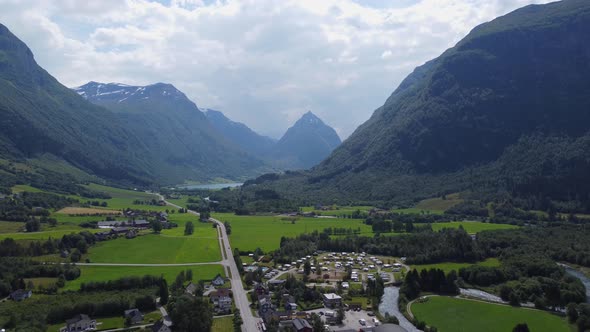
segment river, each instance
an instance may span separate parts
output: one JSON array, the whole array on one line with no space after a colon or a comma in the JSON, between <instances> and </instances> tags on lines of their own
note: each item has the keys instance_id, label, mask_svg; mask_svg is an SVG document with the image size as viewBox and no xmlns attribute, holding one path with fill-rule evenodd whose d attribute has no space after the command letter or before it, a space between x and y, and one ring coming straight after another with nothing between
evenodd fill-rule
<instances>
[{"instance_id":1,"label":"river","mask_svg":"<svg viewBox=\"0 0 590 332\"><path fill-rule=\"evenodd\" d=\"M206 184L186 185L182 185L177 187L177 188L182 189L186 189L191 190L195 189L216 190L225 188L229 187L232 188L237 187L242 185L244 183L215 183L213 184Z\"/></svg>"},{"instance_id":2,"label":"river","mask_svg":"<svg viewBox=\"0 0 590 332\"><path fill-rule=\"evenodd\" d=\"M565 269L567 273L581 280L581 281L585 287L586 291L586 302L590 303L590 280L585 274L580 271L569 266L564 264L561 264Z\"/></svg>"},{"instance_id":3,"label":"river","mask_svg":"<svg viewBox=\"0 0 590 332\"><path fill-rule=\"evenodd\" d=\"M409 332L421 332L400 312L398 307L399 289L398 287L385 287L383 296L379 305L379 311L383 316L387 312L390 316L394 316L398 318L400 324L398 324Z\"/></svg>"}]
</instances>

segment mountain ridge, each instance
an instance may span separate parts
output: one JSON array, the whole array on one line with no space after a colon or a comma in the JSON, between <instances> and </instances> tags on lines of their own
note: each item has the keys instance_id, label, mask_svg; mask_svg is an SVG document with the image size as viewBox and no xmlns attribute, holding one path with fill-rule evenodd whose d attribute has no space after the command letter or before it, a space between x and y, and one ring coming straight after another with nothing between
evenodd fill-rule
<instances>
[{"instance_id":1,"label":"mountain ridge","mask_svg":"<svg viewBox=\"0 0 590 332\"><path fill-rule=\"evenodd\" d=\"M308 172L282 174L277 181L263 181L264 177L252 184L276 190L284 197L303 197L328 203L338 200L380 202L391 205L410 204L420 199L479 188L508 192L517 197L524 194L524 188L538 186L538 195L546 195L557 201L568 201L567 195L557 188L560 184L571 183L571 176L558 170L576 169L589 163L587 144L588 130L585 125L590 121L590 85L585 78L590 74L590 49L584 42L585 31L590 31L590 2L577 0L568 0L544 5L528 6L477 27L458 43L438 57L415 69L373 114L369 120L363 124L325 160ZM570 195L586 197L590 190L585 185L570 186ZM547 151L533 154L523 146L533 146L534 141ZM528 163L515 162L519 157L514 151L525 153ZM578 146L577 151L569 148L572 143Z\"/></svg>"}]
</instances>

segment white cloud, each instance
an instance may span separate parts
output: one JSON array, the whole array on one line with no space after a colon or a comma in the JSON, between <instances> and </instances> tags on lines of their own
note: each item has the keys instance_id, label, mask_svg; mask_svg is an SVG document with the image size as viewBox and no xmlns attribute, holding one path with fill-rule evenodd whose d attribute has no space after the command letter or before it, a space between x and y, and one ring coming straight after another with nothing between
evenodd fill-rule
<instances>
[{"instance_id":1,"label":"white cloud","mask_svg":"<svg viewBox=\"0 0 590 332\"><path fill-rule=\"evenodd\" d=\"M32 49L39 63L67 86L77 86L90 80L136 84L147 84L160 81L173 83L200 106L219 109L235 120L244 122L265 135L279 136L304 112L311 110L337 129L344 138L370 116L413 68L438 55L458 41L475 26L526 4L548 2L544 0L402 0L392 2L375 0L228 0L224 1L172 0L160 3L146 0L114 0L92 1L60 0L0 0L0 22L6 25Z\"/></svg>"}]
</instances>

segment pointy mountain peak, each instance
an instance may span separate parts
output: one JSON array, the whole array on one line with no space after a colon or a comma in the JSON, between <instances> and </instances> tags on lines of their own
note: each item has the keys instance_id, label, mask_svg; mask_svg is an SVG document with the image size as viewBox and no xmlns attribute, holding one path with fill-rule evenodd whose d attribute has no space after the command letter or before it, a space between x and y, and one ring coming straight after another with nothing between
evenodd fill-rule
<instances>
[{"instance_id":1,"label":"pointy mountain peak","mask_svg":"<svg viewBox=\"0 0 590 332\"><path fill-rule=\"evenodd\" d=\"M320 125L324 125L324 123L320 118L310 111L308 111L298 120L296 124L303 124Z\"/></svg>"}]
</instances>

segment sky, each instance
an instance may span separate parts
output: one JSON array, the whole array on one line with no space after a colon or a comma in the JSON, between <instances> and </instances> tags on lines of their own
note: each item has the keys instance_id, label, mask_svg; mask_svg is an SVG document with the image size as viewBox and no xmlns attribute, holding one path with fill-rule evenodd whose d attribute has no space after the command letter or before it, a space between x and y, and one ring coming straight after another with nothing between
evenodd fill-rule
<instances>
[{"instance_id":1,"label":"sky","mask_svg":"<svg viewBox=\"0 0 590 332\"><path fill-rule=\"evenodd\" d=\"M310 110L334 128L342 138L346 138L378 108L412 70L455 44L476 26L525 5L550 2L546 0L364 0L161 0L157 1L139 0L0 0L0 21L31 48L38 63L63 84L71 88L91 81L146 85L158 82L170 83L182 91L201 108L212 108L223 112L232 120L242 122L262 134L278 138L303 114Z\"/></svg>"}]
</instances>

